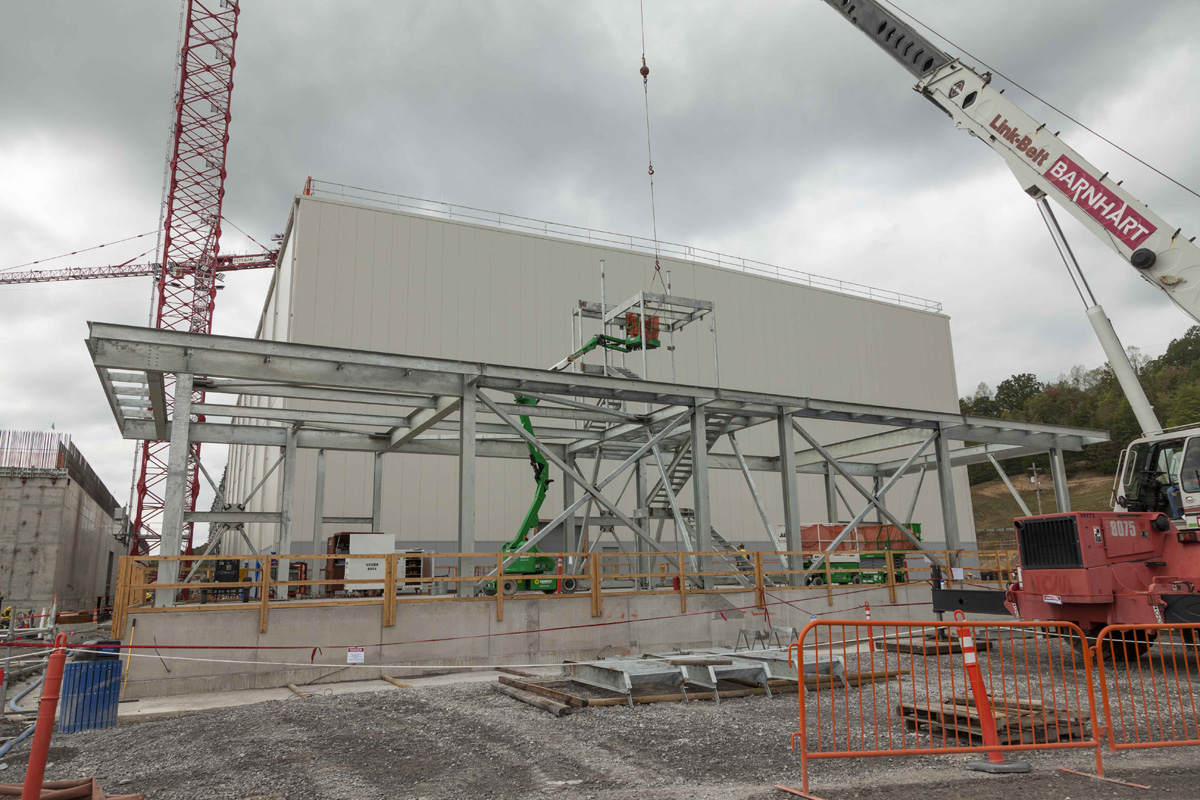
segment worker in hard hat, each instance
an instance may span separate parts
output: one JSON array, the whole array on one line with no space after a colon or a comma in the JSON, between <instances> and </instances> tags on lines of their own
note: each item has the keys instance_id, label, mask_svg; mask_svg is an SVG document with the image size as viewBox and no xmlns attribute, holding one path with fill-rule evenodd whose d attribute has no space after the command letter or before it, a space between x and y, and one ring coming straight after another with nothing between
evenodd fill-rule
<instances>
[{"instance_id":1,"label":"worker in hard hat","mask_svg":"<svg viewBox=\"0 0 1200 800\"><path fill-rule=\"evenodd\" d=\"M0 615L0 627L7 629L11 628L12 610L12 606L8 605L3 611L2 615Z\"/></svg>"},{"instance_id":2,"label":"worker in hard hat","mask_svg":"<svg viewBox=\"0 0 1200 800\"><path fill-rule=\"evenodd\" d=\"M744 543L740 543L737 548L737 552L740 557L738 564L738 569L741 571L749 571L753 569L753 562Z\"/></svg>"}]
</instances>

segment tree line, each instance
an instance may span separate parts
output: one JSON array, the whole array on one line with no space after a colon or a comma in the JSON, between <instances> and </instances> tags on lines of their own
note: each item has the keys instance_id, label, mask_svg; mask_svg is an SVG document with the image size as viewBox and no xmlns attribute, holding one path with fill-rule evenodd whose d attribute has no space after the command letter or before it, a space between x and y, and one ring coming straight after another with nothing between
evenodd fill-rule
<instances>
[{"instance_id":1,"label":"tree line","mask_svg":"<svg viewBox=\"0 0 1200 800\"><path fill-rule=\"evenodd\" d=\"M1066 425L1107 430L1111 437L1110 442L1089 446L1081 452L1067 452L1065 456L1070 475L1083 471L1114 474L1121 450L1133 439L1141 435L1141 430L1111 368L1107 365L1094 369L1075 366L1056 380L1044 383L1031 373L1016 374L1000 382L993 391L986 383L981 383L972 396L960 398L960 408L963 413L1041 423ZM1162 424L1167 427L1200 423L1200 326L1193 326L1181 338L1173 340L1161 356L1152 358L1131 347L1129 354L1140 381ZM989 464L970 467L971 483L995 479L996 475ZM1047 457L1021 459L1019 469L1026 469L1035 462L1048 467ZM1004 465L1010 474L1019 470L1015 459Z\"/></svg>"}]
</instances>

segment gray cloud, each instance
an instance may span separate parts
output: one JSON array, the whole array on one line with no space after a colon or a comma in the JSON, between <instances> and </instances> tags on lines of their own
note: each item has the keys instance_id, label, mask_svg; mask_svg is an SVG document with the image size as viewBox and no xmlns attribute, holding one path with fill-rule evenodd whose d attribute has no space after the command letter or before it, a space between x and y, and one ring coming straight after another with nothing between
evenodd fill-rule
<instances>
[{"instance_id":1,"label":"gray cloud","mask_svg":"<svg viewBox=\"0 0 1200 800\"><path fill-rule=\"evenodd\" d=\"M952 319L960 387L1030 369L1050 378L1075 363L1097 365L1104 360L1037 214L996 157L912 93L908 75L821 2L646 1L646 36L660 237L941 300ZM306 176L642 235L651 233L636 1L557 2L243 0L225 214L260 240L283 229L291 198ZM0 268L152 229L157 225L178 15L177 2L84 3L48 0L0 7ZM1107 0L991 4L911 0L901 4L969 50L1187 183L1200 185L1200 162L1190 143L1200 112L1184 99L1200 74L1189 38L1200 20L1200 7L1185 0L1133 4ZM0 426L69 429L118 497L129 490L129 444L119 441L81 343L86 318L141 324L148 313L146 280L18 287L1 290ZM1158 349L1188 326L1182 315L1069 219L1066 226L1082 262L1127 343ZM1195 232L1200 203L1011 88L1011 96L1175 223ZM219 331L252 335L267 276L232 275L217 307ZM125 260L145 248L122 246L46 265L84 265ZM250 249L251 243L229 230L224 250Z\"/></svg>"}]
</instances>

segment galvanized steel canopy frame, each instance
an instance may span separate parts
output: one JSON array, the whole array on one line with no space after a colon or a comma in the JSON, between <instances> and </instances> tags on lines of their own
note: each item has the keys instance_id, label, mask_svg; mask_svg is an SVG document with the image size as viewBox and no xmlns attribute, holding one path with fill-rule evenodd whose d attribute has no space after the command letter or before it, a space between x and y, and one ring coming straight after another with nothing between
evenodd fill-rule
<instances>
[{"instance_id":1,"label":"galvanized steel canopy frame","mask_svg":"<svg viewBox=\"0 0 1200 800\"><path fill-rule=\"evenodd\" d=\"M87 344L118 427L126 439L171 442L162 551L175 553L184 524L198 521L279 523L278 553L291 553L296 450L307 449L376 453L375 523L378 527L380 457L388 451L459 457L458 552L475 552L475 458L528 459L527 443L538 447L564 477L564 510L529 539L527 548L561 525L571 532L580 507L598 505L597 523L630 528L644 553L666 552L648 527L651 519L673 519L684 531L689 549L699 554L714 550L708 487L708 469L739 470L744 476L771 540L776 539L751 472L774 473L782 489L787 551L799 551L801 518L797 474L823 475L830 509L838 507L838 477L865 501L832 549L873 511L907 534L907 523L885 505L883 496L907 473L936 472L948 550L960 548L951 467L1050 452L1057 479L1062 473L1062 452L1109 440L1104 431L802 397L348 349L89 322ZM197 442L281 448L283 476L279 512L248 512L219 493L217 511L186 512L188 453ZM808 420L829 420L891 429L824 444L806 428ZM743 454L735 434L760 425L773 425L779 443L776 454ZM627 483L637 476L636 511L628 515L603 490L624 476ZM306 410L248 405L259 397L334 402L337 410ZM686 457L692 509L681 509L677 476ZM894 460L865 461L860 458L903 448L912 451ZM232 402L192 402L198 390L232 397ZM1060 510L1070 508L1064 481L1054 481ZM518 425L519 414L540 418L534 435ZM164 387L176 375L172 417ZM731 454L710 452L723 436L730 440ZM513 395L538 397L538 406L515 405ZM585 457L595 460L590 480L580 463ZM601 478L600 460L618 463ZM658 471L657 483L648 489L647 471ZM643 413L629 412L630 402L645 404ZM625 410L608 407L610 400L626 401ZM314 545L323 519L318 506ZM362 413L345 410L358 406L370 407ZM708 556L696 556L703 569Z\"/></svg>"}]
</instances>

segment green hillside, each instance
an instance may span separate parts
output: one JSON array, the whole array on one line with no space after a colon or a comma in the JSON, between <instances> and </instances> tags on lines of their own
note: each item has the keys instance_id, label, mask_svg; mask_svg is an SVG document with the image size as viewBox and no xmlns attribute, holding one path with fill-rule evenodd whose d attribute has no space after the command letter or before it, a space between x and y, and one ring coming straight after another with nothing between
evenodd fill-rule
<instances>
[{"instance_id":1,"label":"green hillside","mask_svg":"<svg viewBox=\"0 0 1200 800\"><path fill-rule=\"evenodd\" d=\"M1016 547L1012 534L1012 520L1023 513L1003 483L998 480L976 483L971 488L975 523L982 549ZM1072 477L1067 481L1073 511L1101 511L1110 509L1109 503L1112 481L1112 476L1091 474ZM1039 513L1036 493L1027 476L1013 475L1011 479L1033 514ZM1052 483L1048 476L1041 476L1042 512L1048 514L1057 512Z\"/></svg>"}]
</instances>

